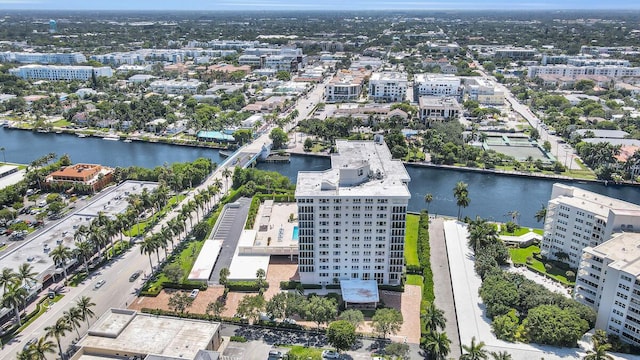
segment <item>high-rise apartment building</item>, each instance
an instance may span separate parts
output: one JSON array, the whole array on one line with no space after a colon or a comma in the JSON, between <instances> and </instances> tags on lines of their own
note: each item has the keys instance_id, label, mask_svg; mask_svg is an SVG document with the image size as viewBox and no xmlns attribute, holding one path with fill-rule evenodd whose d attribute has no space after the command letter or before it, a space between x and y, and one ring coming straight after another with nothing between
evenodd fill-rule
<instances>
[{"instance_id":1,"label":"high-rise apartment building","mask_svg":"<svg viewBox=\"0 0 640 360\"><path fill-rule=\"evenodd\" d=\"M577 276L574 295L575 299L593 308L597 312L596 329L604 329L608 333L617 335L622 340L636 346L640 346L640 233L623 233L614 235L613 238L595 247L588 247L584 249L580 266Z\"/></svg>"},{"instance_id":2,"label":"high-rise apartment building","mask_svg":"<svg viewBox=\"0 0 640 360\"><path fill-rule=\"evenodd\" d=\"M296 196L298 207L299 235L299 270L301 283L329 284L348 279L376 280L380 284L400 284L403 271L405 228L407 205L411 195L408 189L410 178L401 161L392 159L390 152L381 135L374 141L336 141L337 153L331 157L332 168L328 170L299 172L297 181Z\"/></svg>"},{"instance_id":3,"label":"high-rise apartment building","mask_svg":"<svg viewBox=\"0 0 640 360\"><path fill-rule=\"evenodd\" d=\"M562 184L553 184L551 198L548 203L543 238L541 245L541 255L554 259L562 258L568 262L571 267L578 268L583 249L589 247L596 247L611 237L613 233L624 231L629 232L640 229L640 206L575 187Z\"/></svg>"},{"instance_id":4,"label":"high-rise apartment building","mask_svg":"<svg viewBox=\"0 0 640 360\"><path fill-rule=\"evenodd\" d=\"M454 97L461 101L464 88L461 85L461 78L451 75L427 74L414 74L414 97L413 101L417 102L420 96L426 96Z\"/></svg>"}]
</instances>

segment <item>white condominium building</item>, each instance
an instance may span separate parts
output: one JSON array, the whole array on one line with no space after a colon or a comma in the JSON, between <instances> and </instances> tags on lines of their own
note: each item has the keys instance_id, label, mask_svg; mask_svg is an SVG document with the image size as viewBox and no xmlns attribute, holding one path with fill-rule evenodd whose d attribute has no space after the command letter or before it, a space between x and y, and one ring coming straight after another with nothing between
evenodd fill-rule
<instances>
[{"instance_id":1,"label":"white condominium building","mask_svg":"<svg viewBox=\"0 0 640 360\"><path fill-rule=\"evenodd\" d=\"M20 52L4 52L0 54L0 61L5 62L15 62L27 64L29 63L52 64L74 64L83 63L87 61L86 57L81 53L42 53Z\"/></svg>"},{"instance_id":2,"label":"white condominium building","mask_svg":"<svg viewBox=\"0 0 640 360\"><path fill-rule=\"evenodd\" d=\"M583 248L596 247L611 237L614 232L627 231L637 231L640 227L640 206L578 188L560 184L553 184L551 198L548 203L543 238L541 245L541 254L552 259L562 258L567 255L566 260L572 268L578 268Z\"/></svg>"},{"instance_id":3,"label":"white condominium building","mask_svg":"<svg viewBox=\"0 0 640 360\"><path fill-rule=\"evenodd\" d=\"M150 85L151 90L156 93L175 94L195 94L202 83L198 80L194 79L188 80L161 80L153 81Z\"/></svg>"},{"instance_id":4,"label":"white condominium building","mask_svg":"<svg viewBox=\"0 0 640 360\"><path fill-rule=\"evenodd\" d=\"M375 102L401 102L405 99L407 88L407 74L394 72L373 72L369 81L369 95Z\"/></svg>"},{"instance_id":5,"label":"white condominium building","mask_svg":"<svg viewBox=\"0 0 640 360\"><path fill-rule=\"evenodd\" d=\"M505 101L505 93L493 82L489 80L481 78L466 78L465 83L466 92L469 96L469 99L484 105L504 105Z\"/></svg>"},{"instance_id":6,"label":"white condominium building","mask_svg":"<svg viewBox=\"0 0 640 360\"><path fill-rule=\"evenodd\" d=\"M109 67L74 66L35 65L27 65L9 70L10 74L26 79L64 80L88 80L95 74L96 77L111 77L113 74L113 70Z\"/></svg>"},{"instance_id":7,"label":"white condominium building","mask_svg":"<svg viewBox=\"0 0 640 360\"><path fill-rule=\"evenodd\" d=\"M616 65L594 66L554 65L550 65L546 66L529 66L527 76L531 78L547 75L553 75L572 78L574 77L588 75L595 75L604 76L615 79L625 77L635 77L640 76L640 67L631 67Z\"/></svg>"},{"instance_id":8,"label":"white condominium building","mask_svg":"<svg viewBox=\"0 0 640 360\"><path fill-rule=\"evenodd\" d=\"M330 102L353 101L358 100L362 92L364 80L366 74L360 71L341 70L337 74L325 87L325 101Z\"/></svg>"},{"instance_id":9,"label":"white condominium building","mask_svg":"<svg viewBox=\"0 0 640 360\"><path fill-rule=\"evenodd\" d=\"M301 283L329 284L348 279L376 280L378 284L400 284L404 263L404 245L407 204L411 196L407 186L410 178L401 161L392 159L390 151L381 136L377 136L375 141L350 141L340 140L336 141L337 153L331 157L332 168L325 171L315 171L299 172L295 196L298 204L299 238L299 272Z\"/></svg>"},{"instance_id":10,"label":"white condominium building","mask_svg":"<svg viewBox=\"0 0 640 360\"><path fill-rule=\"evenodd\" d=\"M420 96L443 96L454 97L461 99L463 88L461 85L461 78L451 75L421 74L414 74L414 97L413 101L417 102Z\"/></svg>"},{"instance_id":11,"label":"white condominium building","mask_svg":"<svg viewBox=\"0 0 640 360\"><path fill-rule=\"evenodd\" d=\"M608 333L617 335L622 340L636 346L640 346L640 233L622 233L615 236L597 247L585 247L577 276L574 295L575 299L593 308L597 313L596 328L603 329Z\"/></svg>"}]
</instances>

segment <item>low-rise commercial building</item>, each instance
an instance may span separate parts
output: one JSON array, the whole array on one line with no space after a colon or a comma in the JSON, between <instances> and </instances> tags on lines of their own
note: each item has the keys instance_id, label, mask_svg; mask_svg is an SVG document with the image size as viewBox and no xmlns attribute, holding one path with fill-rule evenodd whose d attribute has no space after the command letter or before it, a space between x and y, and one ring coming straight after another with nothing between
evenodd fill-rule
<instances>
[{"instance_id":1,"label":"low-rise commercial building","mask_svg":"<svg viewBox=\"0 0 640 360\"><path fill-rule=\"evenodd\" d=\"M76 344L81 349L72 356L70 360L83 360L112 358L123 359L137 358L141 359L188 360L214 360L219 359L220 354L216 352L222 342L222 338L220 334L220 323L147 314L125 309L111 309L106 312L92 325L87 334Z\"/></svg>"},{"instance_id":2,"label":"low-rise commercial building","mask_svg":"<svg viewBox=\"0 0 640 360\"><path fill-rule=\"evenodd\" d=\"M81 80L85 81L90 79L94 76L99 77L110 77L114 74L110 67L73 66L39 65L26 65L9 70L9 73L18 77L25 79L63 80Z\"/></svg>"},{"instance_id":3,"label":"low-rise commercial building","mask_svg":"<svg viewBox=\"0 0 640 360\"><path fill-rule=\"evenodd\" d=\"M419 105L419 119L429 126L436 122L440 122L448 120L457 119L460 115L462 111L462 108L456 99L451 97L421 96L418 101Z\"/></svg>"},{"instance_id":4,"label":"low-rise commercial building","mask_svg":"<svg viewBox=\"0 0 640 360\"><path fill-rule=\"evenodd\" d=\"M532 78L539 77L545 75L552 75L562 77L574 78L580 76L604 76L613 79L617 79L625 77L640 77L640 67L632 67L616 65L595 66L593 65L586 66L564 65L557 65L539 66L535 65L528 68L527 77Z\"/></svg>"},{"instance_id":5,"label":"low-rise commercial building","mask_svg":"<svg viewBox=\"0 0 640 360\"><path fill-rule=\"evenodd\" d=\"M414 74L414 97L413 101L417 102L420 96L439 96L454 97L461 99L464 89L461 85L461 79L458 77L450 75L424 74Z\"/></svg>"},{"instance_id":6,"label":"low-rise commercial building","mask_svg":"<svg viewBox=\"0 0 640 360\"><path fill-rule=\"evenodd\" d=\"M51 173L46 177L46 183L51 187L58 185L80 186L88 188L95 192L100 190L107 184L111 182L113 173L113 169L108 167L104 167L100 165L92 164L75 164Z\"/></svg>"},{"instance_id":7,"label":"low-rise commercial building","mask_svg":"<svg viewBox=\"0 0 640 360\"><path fill-rule=\"evenodd\" d=\"M401 102L405 100L408 82L407 78L407 74L395 72L375 72L370 76L368 93L370 98L377 102Z\"/></svg>"},{"instance_id":8,"label":"low-rise commercial building","mask_svg":"<svg viewBox=\"0 0 640 360\"><path fill-rule=\"evenodd\" d=\"M493 82L489 80L481 78L467 78L465 81L465 93L468 94L470 100L476 101L481 104L486 105L504 105L505 101L505 93Z\"/></svg>"},{"instance_id":9,"label":"low-rise commercial building","mask_svg":"<svg viewBox=\"0 0 640 360\"><path fill-rule=\"evenodd\" d=\"M340 70L325 87L325 102L336 102L353 101L358 100L362 92L364 82L366 73L361 71Z\"/></svg>"}]
</instances>

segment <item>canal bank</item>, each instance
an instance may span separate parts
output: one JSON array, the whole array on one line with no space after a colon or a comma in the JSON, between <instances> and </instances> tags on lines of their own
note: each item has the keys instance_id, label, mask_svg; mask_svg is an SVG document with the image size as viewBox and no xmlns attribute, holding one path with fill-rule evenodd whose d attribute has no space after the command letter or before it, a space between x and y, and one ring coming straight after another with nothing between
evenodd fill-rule
<instances>
[{"instance_id":1,"label":"canal bank","mask_svg":"<svg viewBox=\"0 0 640 360\"><path fill-rule=\"evenodd\" d=\"M480 216L495 221L505 222L511 219L509 214L516 210L519 214L518 220L521 225L529 227L542 227L535 221L534 214L549 200L553 183L560 182L579 187L605 195L634 203L640 204L640 192L637 187L625 186L607 186L591 182L504 175L462 170L457 168L447 169L413 165L406 168L411 178L409 189L412 195L408 208L409 212L428 208L432 214L454 216L458 213L452 190L458 181L463 181L469 185L470 205L462 210L463 216L475 217ZM220 165L224 160L216 149L199 148L156 143L111 141L91 137L83 138L61 134L49 133L45 134L27 131L14 131L0 128L0 146L5 148L5 157L8 162L27 164L47 153L68 154L73 162L95 163L113 167L123 167L134 166L149 168L171 163L192 161L201 157L208 158ZM330 159L326 156L308 156L292 155L289 163L258 163L257 168L267 170L276 171L290 178L295 184L298 171L321 171L330 168ZM428 205L424 200L425 194L431 194L434 199Z\"/></svg>"}]
</instances>

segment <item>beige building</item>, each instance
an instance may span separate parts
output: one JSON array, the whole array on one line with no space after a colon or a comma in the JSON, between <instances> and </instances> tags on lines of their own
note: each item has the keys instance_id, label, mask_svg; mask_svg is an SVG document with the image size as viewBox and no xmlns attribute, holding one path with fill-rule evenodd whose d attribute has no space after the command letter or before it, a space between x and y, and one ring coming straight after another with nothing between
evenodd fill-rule
<instances>
[{"instance_id":1,"label":"beige building","mask_svg":"<svg viewBox=\"0 0 640 360\"><path fill-rule=\"evenodd\" d=\"M419 108L420 120L424 122L428 125L430 125L435 122L440 122L453 119L457 119L461 113L462 109L460 105L456 99L452 97L424 96L419 97Z\"/></svg>"},{"instance_id":2,"label":"beige building","mask_svg":"<svg viewBox=\"0 0 640 360\"><path fill-rule=\"evenodd\" d=\"M77 345L81 349L70 358L74 360L126 359L137 357L141 359L186 360L211 360L218 359L220 354L216 352L221 343L220 324L206 321L176 318L139 313L134 310L120 309L110 309L101 316Z\"/></svg>"}]
</instances>

